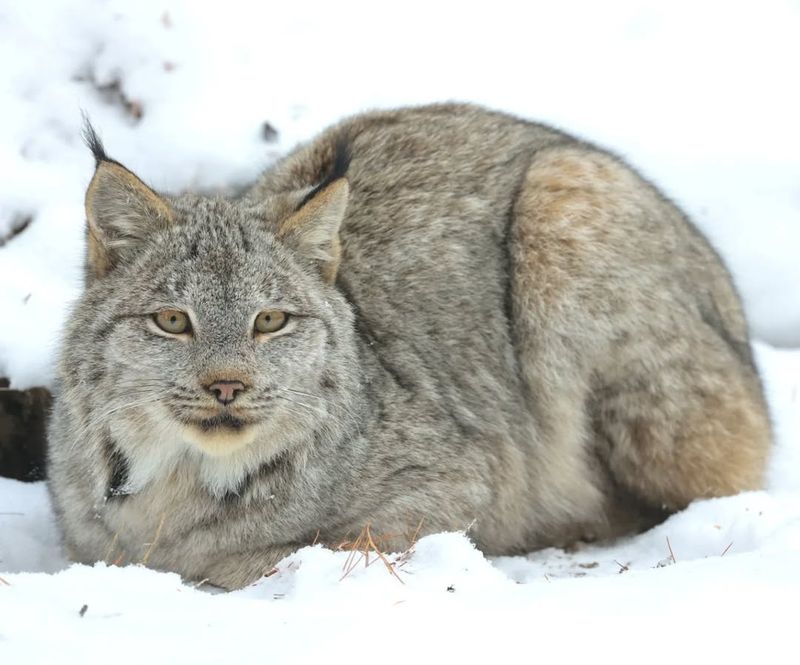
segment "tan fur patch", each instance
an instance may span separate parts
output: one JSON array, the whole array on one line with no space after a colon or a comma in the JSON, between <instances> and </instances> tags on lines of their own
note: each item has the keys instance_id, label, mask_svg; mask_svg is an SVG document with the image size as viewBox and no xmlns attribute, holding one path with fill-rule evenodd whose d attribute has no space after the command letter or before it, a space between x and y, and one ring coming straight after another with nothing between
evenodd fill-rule
<instances>
[{"instance_id":1,"label":"tan fur patch","mask_svg":"<svg viewBox=\"0 0 800 665\"><path fill-rule=\"evenodd\" d=\"M102 161L98 166L85 194L85 208L87 220L87 266L92 276L101 277L113 267L112 245L120 243L114 239L115 233L124 237L142 235L141 227L147 228L149 223L163 224L174 222L174 212L169 204L140 180L137 176L120 165L112 162Z\"/></svg>"},{"instance_id":2,"label":"tan fur patch","mask_svg":"<svg viewBox=\"0 0 800 665\"><path fill-rule=\"evenodd\" d=\"M185 440L201 449L205 453L213 457L221 457L226 456L243 448L252 443L255 439L257 429L251 425L238 430L220 428L206 432L196 427L190 426L184 426L183 433Z\"/></svg>"},{"instance_id":3,"label":"tan fur patch","mask_svg":"<svg viewBox=\"0 0 800 665\"><path fill-rule=\"evenodd\" d=\"M329 185L279 225L278 237L294 236L302 248L314 258L320 259L323 263L322 270L323 278L331 284L335 280L341 257L341 247L338 235L338 230L345 212L349 195L349 184L345 178L340 178Z\"/></svg>"},{"instance_id":4,"label":"tan fur patch","mask_svg":"<svg viewBox=\"0 0 800 665\"><path fill-rule=\"evenodd\" d=\"M349 191L349 185L346 179L342 178L332 183L316 195L292 215L281 223L278 235L284 235L301 227L319 222L319 218L329 215L340 218L346 204Z\"/></svg>"},{"instance_id":5,"label":"tan fur patch","mask_svg":"<svg viewBox=\"0 0 800 665\"><path fill-rule=\"evenodd\" d=\"M615 448L610 459L612 469L626 486L654 504L663 505L673 510L683 508L694 499L724 496L762 488L770 440L769 423L747 397L725 399L711 398L701 401L693 413L686 413L682 422L670 425L655 417L651 420L637 419L630 423L628 431L616 431Z\"/></svg>"},{"instance_id":6,"label":"tan fur patch","mask_svg":"<svg viewBox=\"0 0 800 665\"><path fill-rule=\"evenodd\" d=\"M101 277L109 271L111 267L110 259L107 251L105 245L100 238L101 231L94 225L93 226L90 221L87 225L87 234L86 238L87 244L87 265L94 277Z\"/></svg>"},{"instance_id":7,"label":"tan fur patch","mask_svg":"<svg viewBox=\"0 0 800 665\"><path fill-rule=\"evenodd\" d=\"M756 377L709 325L685 306L675 289L682 275L681 256L671 250L671 243L691 241L692 235L676 236L683 221L667 209L664 202L647 183L607 155L572 146L542 150L533 160L517 203L513 241L515 305L522 323L518 332L524 372L535 401L540 426L548 438L554 480L547 481L554 494L565 495L570 486L591 485L592 471L581 463L581 452L595 446L608 464L615 483L654 508L680 509L696 498L726 495L762 486L770 441L770 428ZM698 271L693 281L706 286L715 302L737 304L724 273L715 281L699 270L715 270L715 259L710 251L700 246L706 257L686 264L685 271ZM727 323L735 330L738 321L734 310ZM593 412L594 423L587 420L587 409Z\"/></svg>"},{"instance_id":8,"label":"tan fur patch","mask_svg":"<svg viewBox=\"0 0 800 665\"><path fill-rule=\"evenodd\" d=\"M102 161L98 166L87 190L85 198L85 204L88 214L94 211L96 194L104 187L113 187L121 191L127 192L138 204L146 207L152 214L165 220L171 221L174 214L170 205L150 188L133 173L120 165L113 162Z\"/></svg>"},{"instance_id":9,"label":"tan fur patch","mask_svg":"<svg viewBox=\"0 0 800 665\"><path fill-rule=\"evenodd\" d=\"M552 305L578 286L582 278L590 278L590 269L605 265L608 255L603 248L609 244L623 241L619 229L615 227L615 217L626 214L641 203L642 194L631 186L631 174L606 155L592 155L572 148L535 160L528 172L524 191L517 203L517 215L527 221L519 224L518 237L523 249L518 269L537 291L537 296Z\"/></svg>"}]
</instances>

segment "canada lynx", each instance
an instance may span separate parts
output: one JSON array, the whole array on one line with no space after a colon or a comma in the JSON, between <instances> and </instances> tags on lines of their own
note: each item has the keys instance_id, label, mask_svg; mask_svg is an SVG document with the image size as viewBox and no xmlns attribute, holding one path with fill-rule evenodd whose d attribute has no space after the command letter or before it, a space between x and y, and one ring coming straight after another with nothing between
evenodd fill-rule
<instances>
[{"instance_id":1,"label":"canada lynx","mask_svg":"<svg viewBox=\"0 0 800 665\"><path fill-rule=\"evenodd\" d=\"M404 548L407 533L465 529L485 553L498 554L611 536L645 527L694 500L760 487L770 444L770 428L739 299L718 255L677 208L618 158L547 127L467 105L437 105L361 115L333 127L271 167L241 199L159 195L107 155L89 127L86 132L98 164L86 196L87 234L86 290L71 315L59 367L59 388L50 434L50 484L68 552L76 561L136 561L232 589L254 581L286 554L314 540L333 546L370 524L388 549Z\"/></svg>"}]
</instances>

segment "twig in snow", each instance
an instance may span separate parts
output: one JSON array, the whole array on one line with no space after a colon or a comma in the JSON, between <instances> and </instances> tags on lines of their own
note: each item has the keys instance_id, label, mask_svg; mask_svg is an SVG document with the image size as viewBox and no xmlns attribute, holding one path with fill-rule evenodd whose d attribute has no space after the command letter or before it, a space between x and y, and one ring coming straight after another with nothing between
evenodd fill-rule
<instances>
[{"instance_id":1,"label":"twig in snow","mask_svg":"<svg viewBox=\"0 0 800 665\"><path fill-rule=\"evenodd\" d=\"M673 564L678 562L677 561L675 555L671 546L671 544L668 535L666 538L666 542L669 550L671 560L672 560Z\"/></svg>"}]
</instances>

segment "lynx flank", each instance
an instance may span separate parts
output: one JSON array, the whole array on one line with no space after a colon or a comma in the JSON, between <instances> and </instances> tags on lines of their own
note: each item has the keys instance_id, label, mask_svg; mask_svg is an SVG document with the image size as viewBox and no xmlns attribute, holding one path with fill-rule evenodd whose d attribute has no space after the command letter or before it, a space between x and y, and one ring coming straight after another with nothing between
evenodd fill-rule
<instances>
[{"instance_id":1,"label":"lynx flank","mask_svg":"<svg viewBox=\"0 0 800 665\"><path fill-rule=\"evenodd\" d=\"M388 550L400 550L421 522L422 533L465 528L483 552L502 555L642 530L695 499L760 488L770 445L770 428L739 299L721 259L679 209L618 158L547 127L467 105L438 105L361 115L331 128L275 165L239 200L158 194L106 153L89 126L86 134L98 165L86 195L87 237L86 290L71 316L59 366L59 390L50 432L50 484L68 552L76 561L138 562L231 589L257 580L285 555L315 540L333 546L370 525Z\"/></svg>"}]
</instances>

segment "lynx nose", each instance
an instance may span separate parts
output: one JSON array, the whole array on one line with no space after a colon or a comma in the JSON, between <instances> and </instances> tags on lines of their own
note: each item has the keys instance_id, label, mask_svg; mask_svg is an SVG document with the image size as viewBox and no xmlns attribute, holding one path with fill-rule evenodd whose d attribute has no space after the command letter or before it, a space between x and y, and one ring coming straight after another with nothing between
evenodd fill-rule
<instances>
[{"instance_id":1,"label":"lynx nose","mask_svg":"<svg viewBox=\"0 0 800 665\"><path fill-rule=\"evenodd\" d=\"M237 393L244 390L245 386L241 381L233 380L218 380L205 388L216 396L217 401L224 405L227 405L235 400Z\"/></svg>"}]
</instances>

